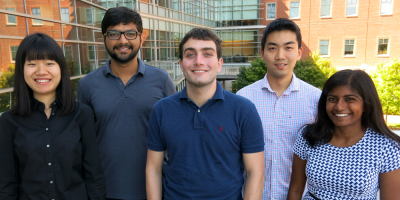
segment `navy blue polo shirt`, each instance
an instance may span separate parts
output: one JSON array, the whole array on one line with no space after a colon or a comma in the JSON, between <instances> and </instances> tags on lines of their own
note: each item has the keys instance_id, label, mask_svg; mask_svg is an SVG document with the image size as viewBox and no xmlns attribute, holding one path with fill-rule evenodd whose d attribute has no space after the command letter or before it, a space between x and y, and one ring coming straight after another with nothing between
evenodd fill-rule
<instances>
[{"instance_id":1,"label":"navy blue polo shirt","mask_svg":"<svg viewBox=\"0 0 400 200\"><path fill-rule=\"evenodd\" d=\"M147 154L146 142L149 116L154 104L159 100L165 97L175 93L175 87L168 73L163 70L145 64L138 58L138 72L124 85L121 79L112 73L109 65L110 61L104 66L90 73L79 81L78 96L79 101L92 107L95 113L96 121L96 130L100 154L105 175L107 194L107 198L130 200L146 198L145 177L145 169Z\"/></svg>"},{"instance_id":2,"label":"navy blue polo shirt","mask_svg":"<svg viewBox=\"0 0 400 200\"><path fill-rule=\"evenodd\" d=\"M166 200L183 199L242 199L241 189L244 182L243 173L243 162L242 153L254 153L264 151L264 145L262 124L255 106L247 99L224 90L217 81L217 89L212 99L208 100L203 106L199 107L189 99L185 88L181 92L161 100L156 103L150 116L147 144L148 149L155 151L168 151L169 158L166 167L164 164L165 178L163 182L165 190L165 196Z\"/></svg>"}]
</instances>

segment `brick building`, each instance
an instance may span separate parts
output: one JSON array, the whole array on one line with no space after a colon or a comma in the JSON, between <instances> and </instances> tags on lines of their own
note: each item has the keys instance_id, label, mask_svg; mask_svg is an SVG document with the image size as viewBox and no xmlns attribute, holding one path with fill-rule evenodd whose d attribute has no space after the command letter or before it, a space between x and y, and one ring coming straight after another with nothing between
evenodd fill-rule
<instances>
[{"instance_id":1,"label":"brick building","mask_svg":"<svg viewBox=\"0 0 400 200\"><path fill-rule=\"evenodd\" d=\"M267 25L275 18L289 18L298 24L301 30L303 39L303 57L305 57L312 51L319 50L321 55L330 59L333 65L340 69L352 67L365 69L374 66L379 63L389 62L395 58L400 58L400 46L395 44L400 44L400 33L398 30L400 26L400 2L391 0L371 0L367 1L351 0L262 0L264 10L260 10L260 24Z\"/></svg>"}]
</instances>

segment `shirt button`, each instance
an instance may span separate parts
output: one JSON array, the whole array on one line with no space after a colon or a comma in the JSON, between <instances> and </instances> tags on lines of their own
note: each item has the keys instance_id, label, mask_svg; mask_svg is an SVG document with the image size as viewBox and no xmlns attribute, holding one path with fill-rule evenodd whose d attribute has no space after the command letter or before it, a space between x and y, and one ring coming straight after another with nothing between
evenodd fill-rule
<instances>
[{"instance_id":1,"label":"shirt button","mask_svg":"<svg viewBox=\"0 0 400 200\"><path fill-rule=\"evenodd\" d=\"M200 109L197 111L200 112Z\"/></svg>"},{"instance_id":2,"label":"shirt button","mask_svg":"<svg viewBox=\"0 0 400 200\"><path fill-rule=\"evenodd\" d=\"M48 163L48 166L51 166L51 163Z\"/></svg>"},{"instance_id":3,"label":"shirt button","mask_svg":"<svg viewBox=\"0 0 400 200\"><path fill-rule=\"evenodd\" d=\"M275 181L276 181L276 179L272 179Z\"/></svg>"},{"instance_id":4,"label":"shirt button","mask_svg":"<svg viewBox=\"0 0 400 200\"><path fill-rule=\"evenodd\" d=\"M189 98L188 101L190 101Z\"/></svg>"},{"instance_id":5,"label":"shirt button","mask_svg":"<svg viewBox=\"0 0 400 200\"><path fill-rule=\"evenodd\" d=\"M48 144L45 146L48 148L51 146Z\"/></svg>"},{"instance_id":6,"label":"shirt button","mask_svg":"<svg viewBox=\"0 0 400 200\"><path fill-rule=\"evenodd\" d=\"M54 115L54 113L51 114Z\"/></svg>"},{"instance_id":7,"label":"shirt button","mask_svg":"<svg viewBox=\"0 0 400 200\"><path fill-rule=\"evenodd\" d=\"M48 129L49 128L44 129L47 131Z\"/></svg>"},{"instance_id":8,"label":"shirt button","mask_svg":"<svg viewBox=\"0 0 400 200\"><path fill-rule=\"evenodd\" d=\"M53 184L53 181L50 181L50 184Z\"/></svg>"}]
</instances>

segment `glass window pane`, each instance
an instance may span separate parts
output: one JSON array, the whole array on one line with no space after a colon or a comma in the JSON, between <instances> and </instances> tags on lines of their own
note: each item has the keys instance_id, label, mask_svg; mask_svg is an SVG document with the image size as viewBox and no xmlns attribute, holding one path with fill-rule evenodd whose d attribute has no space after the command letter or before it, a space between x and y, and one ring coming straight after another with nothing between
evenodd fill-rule
<instances>
[{"instance_id":1,"label":"glass window pane","mask_svg":"<svg viewBox=\"0 0 400 200\"><path fill-rule=\"evenodd\" d=\"M69 8L68 7L66 8L61 8L61 20L63 21L70 22Z\"/></svg>"},{"instance_id":2,"label":"glass window pane","mask_svg":"<svg viewBox=\"0 0 400 200\"><path fill-rule=\"evenodd\" d=\"M381 14L392 14L392 4L391 0L390 2L383 2L382 0L381 7Z\"/></svg>"},{"instance_id":3,"label":"glass window pane","mask_svg":"<svg viewBox=\"0 0 400 200\"><path fill-rule=\"evenodd\" d=\"M17 24L16 16L12 15L7 15L7 24ZM6 8L6 10L10 11L14 11L15 13L15 8Z\"/></svg>"}]
</instances>

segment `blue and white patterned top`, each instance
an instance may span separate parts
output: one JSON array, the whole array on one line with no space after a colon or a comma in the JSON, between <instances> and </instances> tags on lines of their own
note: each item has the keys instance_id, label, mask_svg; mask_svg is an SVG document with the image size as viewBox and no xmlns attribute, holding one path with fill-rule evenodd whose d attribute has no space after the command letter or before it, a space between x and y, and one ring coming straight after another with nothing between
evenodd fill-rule
<instances>
[{"instance_id":1,"label":"blue and white patterned top","mask_svg":"<svg viewBox=\"0 0 400 200\"><path fill-rule=\"evenodd\" d=\"M353 146L341 148L332 145L328 143L312 148L303 136L303 130L298 136L294 148L294 153L302 159L307 161L306 169L307 183L308 190L320 199L340 199L375 200L379 186L379 174L392 171L400 168L400 149L395 146L389 139L369 128L361 140ZM314 200L307 192L303 199L308 200Z\"/></svg>"}]
</instances>

